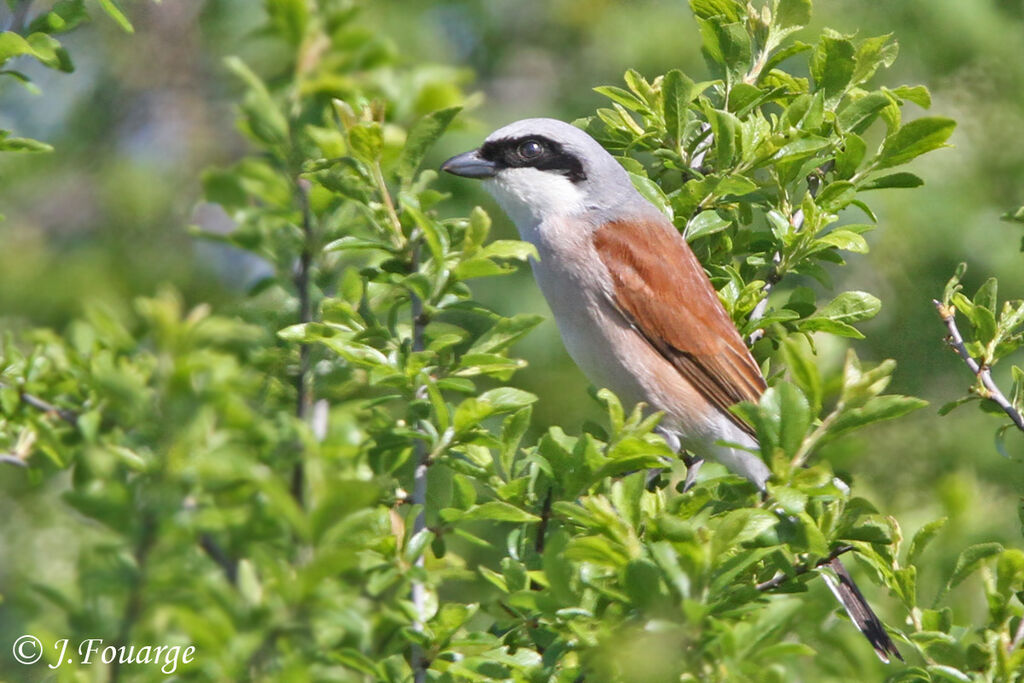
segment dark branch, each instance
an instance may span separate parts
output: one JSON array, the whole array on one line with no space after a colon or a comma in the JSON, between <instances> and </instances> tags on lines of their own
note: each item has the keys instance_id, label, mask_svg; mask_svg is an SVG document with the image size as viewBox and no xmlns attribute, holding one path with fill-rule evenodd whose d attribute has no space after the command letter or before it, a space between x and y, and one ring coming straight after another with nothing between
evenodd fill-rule
<instances>
[{"instance_id":1,"label":"dark branch","mask_svg":"<svg viewBox=\"0 0 1024 683\"><path fill-rule=\"evenodd\" d=\"M221 567L230 583L235 584L237 577L237 561L228 555L224 550L209 533L205 533L200 536L199 545L203 550L217 565Z\"/></svg>"},{"instance_id":2,"label":"dark branch","mask_svg":"<svg viewBox=\"0 0 1024 683\"><path fill-rule=\"evenodd\" d=\"M77 426L78 420L78 414L73 411L61 408L41 398L26 392L19 391L19 397L22 402L39 411L49 415L55 416L72 426ZM0 382L0 388L6 388L10 386L7 383Z\"/></svg>"}]
</instances>

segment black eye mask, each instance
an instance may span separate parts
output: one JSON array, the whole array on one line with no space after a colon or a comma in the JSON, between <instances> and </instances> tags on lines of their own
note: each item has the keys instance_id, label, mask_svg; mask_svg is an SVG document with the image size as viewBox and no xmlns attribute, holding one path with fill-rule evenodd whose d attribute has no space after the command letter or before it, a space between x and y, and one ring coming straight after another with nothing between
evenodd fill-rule
<instances>
[{"instance_id":1,"label":"black eye mask","mask_svg":"<svg viewBox=\"0 0 1024 683\"><path fill-rule=\"evenodd\" d=\"M527 136L516 138L505 138L486 142L479 150L480 157L495 164L499 169L532 167L542 171L558 173L567 177L572 183L579 183L587 178L580 159L564 149L561 144L543 136ZM534 142L541 146L541 152L526 158L521 152L520 147L526 142Z\"/></svg>"}]
</instances>

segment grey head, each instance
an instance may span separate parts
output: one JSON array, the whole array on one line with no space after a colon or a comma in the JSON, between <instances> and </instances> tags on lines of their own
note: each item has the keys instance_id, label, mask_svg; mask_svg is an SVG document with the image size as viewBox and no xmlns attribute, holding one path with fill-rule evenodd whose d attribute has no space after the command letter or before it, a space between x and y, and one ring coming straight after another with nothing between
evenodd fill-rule
<instances>
[{"instance_id":1,"label":"grey head","mask_svg":"<svg viewBox=\"0 0 1024 683\"><path fill-rule=\"evenodd\" d=\"M590 221L603 222L617 218L626 211L653 209L634 188L625 170L595 139L582 130L562 121L548 118L532 118L517 121L501 128L489 135L480 148L455 156L444 163L441 168L456 175L484 180L485 186L521 230L535 226L549 219L586 214Z\"/></svg>"}]
</instances>

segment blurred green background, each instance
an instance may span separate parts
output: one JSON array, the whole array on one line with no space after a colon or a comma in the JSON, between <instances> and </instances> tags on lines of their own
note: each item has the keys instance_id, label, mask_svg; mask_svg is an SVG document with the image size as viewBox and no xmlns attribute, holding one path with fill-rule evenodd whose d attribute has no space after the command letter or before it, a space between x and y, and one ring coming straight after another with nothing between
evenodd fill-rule
<instances>
[{"instance_id":1,"label":"blurred green background","mask_svg":"<svg viewBox=\"0 0 1024 683\"><path fill-rule=\"evenodd\" d=\"M939 418L937 408L962 394L972 376L942 342L944 330L931 304L960 260L968 262L967 291L991 276L999 277L1002 297L1024 298L1024 261L1021 225L999 221L999 215L1024 203L1024 3L1020 0L852 0L818 3L808 37L824 26L862 35L894 34L902 51L895 65L875 78L880 85L926 84L933 94L933 113L958 120L951 148L929 155L912 170L927 181L918 191L882 191L872 200L881 228L868 236L872 250L837 272L836 289L864 289L883 299L883 311L854 346L864 360L898 359L899 367L892 391L922 396L933 406L830 447L825 456L855 477L855 490L895 515L907 537L927 520L949 515L951 521L928 552L932 570L923 577L926 596L947 575L960 550L971 543L993 540L1020 547L1019 501L1024 488L1024 437L1008 433L1009 460L997 454L993 435L998 422L971 405ZM7 79L0 90L0 126L54 144L55 153L0 155L0 331L47 324L61 330L88 301L100 300L117 309L169 282L192 304L205 301L229 310L263 269L262 264L222 248L194 242L186 233L187 225L221 226L224 217L198 203L200 170L240 157L246 144L233 128L235 85L221 63L224 56L238 53L258 70L272 71L274 55L250 34L260 18L260 3L244 0L130 4L136 35L128 35L103 17L74 31L67 40L77 71L69 76L21 63L43 91L34 95ZM388 36L405 60L452 68L481 102L434 151L435 162L476 145L493 128L523 116L583 117L605 102L591 87L618 83L629 66L650 77L677 67L698 80L707 74L696 40L697 28L683 0L434 0L374 0L365 4L363 24ZM28 577L58 581L73 569L78 537L89 531L52 491L36 491L21 470L1 466L0 479L0 594L19 595ZM565 353L550 320L520 344L517 353L531 362L516 383L542 397L535 410L536 429L558 422L573 432L599 412L586 395L586 383ZM503 313L547 311L526 270L513 283L478 284L477 295ZM475 184L446 177L452 215L477 202L494 211L497 237L514 237L513 228ZM967 615L985 610L975 578L953 593ZM843 349L824 347L823 355L838 363ZM1008 368L996 381L1008 386Z\"/></svg>"}]
</instances>

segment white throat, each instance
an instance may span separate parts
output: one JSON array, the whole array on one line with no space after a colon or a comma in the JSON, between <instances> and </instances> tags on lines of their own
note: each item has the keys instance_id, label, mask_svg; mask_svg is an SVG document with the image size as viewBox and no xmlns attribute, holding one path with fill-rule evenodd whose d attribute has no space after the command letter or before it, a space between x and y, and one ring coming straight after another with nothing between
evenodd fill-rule
<instances>
[{"instance_id":1,"label":"white throat","mask_svg":"<svg viewBox=\"0 0 1024 683\"><path fill-rule=\"evenodd\" d=\"M533 242L531 234L540 223L550 219L566 217L581 213L586 209L585 196L582 190L565 176L528 167L504 169L494 177L483 182L485 187L516 225L524 239Z\"/></svg>"}]
</instances>

